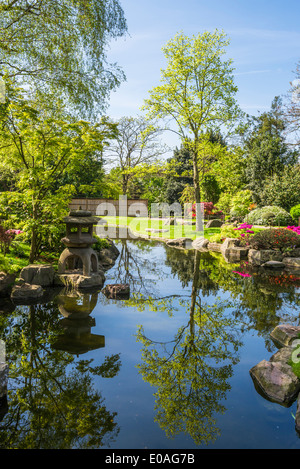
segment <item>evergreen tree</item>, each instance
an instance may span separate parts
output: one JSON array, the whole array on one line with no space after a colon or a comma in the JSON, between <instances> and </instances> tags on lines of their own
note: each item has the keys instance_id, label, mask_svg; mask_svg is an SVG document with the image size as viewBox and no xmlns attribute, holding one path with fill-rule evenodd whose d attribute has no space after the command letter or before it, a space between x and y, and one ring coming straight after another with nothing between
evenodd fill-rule
<instances>
[{"instance_id":1,"label":"evergreen tree","mask_svg":"<svg viewBox=\"0 0 300 469\"><path fill-rule=\"evenodd\" d=\"M285 167L294 165L297 161L297 153L291 150L285 140L284 132L286 127L281 108L281 99L276 96L272 103L270 111L262 114L258 118L254 118L254 127L246 141L245 147L246 159L246 175L249 189L253 192L253 196L256 203L262 203L261 196L264 186L265 181L275 175L279 175Z\"/></svg>"},{"instance_id":2,"label":"evergreen tree","mask_svg":"<svg viewBox=\"0 0 300 469\"><path fill-rule=\"evenodd\" d=\"M189 149L188 149L182 144L181 147L174 150L174 156L168 160L168 163L173 170L171 174L166 177L163 189L164 198L167 203L171 204L175 202L179 202L179 200L185 187L193 184L192 169L193 171L192 161Z\"/></svg>"}]
</instances>

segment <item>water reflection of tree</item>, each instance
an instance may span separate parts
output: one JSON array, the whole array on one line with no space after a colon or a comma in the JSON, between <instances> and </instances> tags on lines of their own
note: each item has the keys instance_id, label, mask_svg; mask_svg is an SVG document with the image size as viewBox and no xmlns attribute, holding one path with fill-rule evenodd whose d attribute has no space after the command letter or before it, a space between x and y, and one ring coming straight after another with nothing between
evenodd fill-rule
<instances>
[{"instance_id":1,"label":"water reflection of tree","mask_svg":"<svg viewBox=\"0 0 300 469\"><path fill-rule=\"evenodd\" d=\"M76 362L71 354L52 349L49 344L60 334L59 322L61 318L55 305L35 305L17 310L6 322L2 322L1 338L6 342L7 359L9 367L8 412L3 419L0 426L0 447L4 449L14 448L55 449L88 448L98 448L114 440L119 430L115 420L116 414L107 410L101 394L93 389L93 375L106 377L118 374L120 366L119 356L107 357L101 366L92 366L92 360L80 360Z\"/></svg>"},{"instance_id":2,"label":"water reflection of tree","mask_svg":"<svg viewBox=\"0 0 300 469\"><path fill-rule=\"evenodd\" d=\"M161 265L159 265L153 258L153 246L155 246L155 242L139 240L132 241L128 240L122 239L118 241L118 247L120 254L113 269L114 283L125 283L130 285L132 291L145 294L153 294L155 289L155 285L161 277L160 272Z\"/></svg>"},{"instance_id":3,"label":"water reflection of tree","mask_svg":"<svg viewBox=\"0 0 300 469\"><path fill-rule=\"evenodd\" d=\"M187 287L193 280L195 273L194 265L195 251L193 250L186 250L176 249L165 246L166 252L166 263L171 269L172 273L176 275L181 282L183 287ZM210 278L211 268L211 257L209 253L199 251L199 272L197 272L198 278L198 285L201 290L202 296L207 296L211 294L215 294L219 288L218 284Z\"/></svg>"},{"instance_id":4,"label":"water reflection of tree","mask_svg":"<svg viewBox=\"0 0 300 469\"><path fill-rule=\"evenodd\" d=\"M253 268L247 264L241 265L227 264L221 254L211 253L212 263L210 275L211 279L218 284L223 291L229 293L235 304L234 312L235 316L240 322L242 331L252 330L256 330L258 334L264 337L267 349L272 349L273 345L269 337L270 331L283 319L288 322L292 323L299 318L294 306L299 307L300 303L299 295L295 294L295 287L292 285L280 285L272 284L271 280L276 273L268 272ZM236 272L244 273L244 271L250 275L249 277L243 277Z\"/></svg>"},{"instance_id":5,"label":"water reflection of tree","mask_svg":"<svg viewBox=\"0 0 300 469\"><path fill-rule=\"evenodd\" d=\"M230 386L228 381L233 372L233 366L238 360L237 353L240 343L235 323L226 313L228 306L227 302L217 302L213 305L203 304L200 294L200 252L195 251L193 266L194 270L191 299L182 301L189 316L188 322L178 330L173 340L166 342L158 342L147 337L142 326L138 328L137 339L143 344L142 351L142 362L138 367L144 379L158 389L155 394L156 400L155 407L157 411L156 420L166 433L168 437L173 437L181 432L186 432L192 437L197 445L206 444L215 440L219 432L216 423L216 414L223 413L226 409L223 403Z\"/></svg>"},{"instance_id":6,"label":"water reflection of tree","mask_svg":"<svg viewBox=\"0 0 300 469\"><path fill-rule=\"evenodd\" d=\"M295 292L294 285L287 285L271 282L276 274L258 271L248 266L250 265L231 264L226 261L221 254L210 252L201 252L200 271L200 286L202 296L214 294L218 290L223 293L229 293L235 306L232 312L240 322L241 331L255 330L265 338L266 348L271 349L273 345L269 337L270 332L282 319L292 323L298 320L298 316L295 312L295 307L300 306L300 298ZM184 287L193 279L194 273L193 268L194 264L192 260L195 251L182 251L166 247L166 262L182 283ZM238 274L238 270L242 273L245 269L250 272L251 277L244 277Z\"/></svg>"}]
</instances>

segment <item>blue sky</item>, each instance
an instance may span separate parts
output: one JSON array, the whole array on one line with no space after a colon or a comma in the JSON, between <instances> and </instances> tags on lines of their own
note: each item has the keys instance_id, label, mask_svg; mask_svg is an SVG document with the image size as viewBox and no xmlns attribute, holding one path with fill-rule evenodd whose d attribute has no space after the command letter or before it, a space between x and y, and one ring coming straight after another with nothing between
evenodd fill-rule
<instances>
[{"instance_id":1,"label":"blue sky","mask_svg":"<svg viewBox=\"0 0 300 469\"><path fill-rule=\"evenodd\" d=\"M128 26L128 36L112 42L108 55L108 60L119 64L125 72L127 79L116 92L112 93L107 114L114 119L124 116L136 116L141 114L140 108L150 89L159 84L160 70L165 65L162 47L180 31L189 36L203 32L223 29L230 39L230 45L227 50L228 57L232 58L235 69L235 82L239 90L237 96L238 103L245 112L253 115L270 109L271 102L276 95L284 95L288 93L291 81L295 79L294 71L300 59L300 0L255 0L249 1L241 0L121 0Z\"/></svg>"}]
</instances>

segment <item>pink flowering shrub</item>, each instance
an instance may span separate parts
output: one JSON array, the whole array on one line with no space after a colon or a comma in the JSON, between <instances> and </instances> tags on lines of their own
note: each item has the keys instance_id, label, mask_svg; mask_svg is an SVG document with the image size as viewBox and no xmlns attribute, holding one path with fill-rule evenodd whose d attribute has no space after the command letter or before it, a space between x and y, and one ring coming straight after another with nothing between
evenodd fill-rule
<instances>
[{"instance_id":1,"label":"pink flowering shrub","mask_svg":"<svg viewBox=\"0 0 300 469\"><path fill-rule=\"evenodd\" d=\"M0 226L0 249L3 254L6 255L9 251L10 246L15 237L16 236L24 232L20 230L11 229L7 230L1 225Z\"/></svg>"},{"instance_id":2,"label":"pink flowering shrub","mask_svg":"<svg viewBox=\"0 0 300 469\"><path fill-rule=\"evenodd\" d=\"M298 234L299 236L300 234L300 226L287 226L287 229L292 231Z\"/></svg>"},{"instance_id":3,"label":"pink flowering shrub","mask_svg":"<svg viewBox=\"0 0 300 469\"><path fill-rule=\"evenodd\" d=\"M217 209L212 202L205 202L203 203L204 209L204 217L206 218L210 215L221 217L223 216L223 212ZM192 204L192 208L188 212L192 214L192 218L195 218L196 216L196 204Z\"/></svg>"},{"instance_id":4,"label":"pink flowering shrub","mask_svg":"<svg viewBox=\"0 0 300 469\"><path fill-rule=\"evenodd\" d=\"M251 237L250 242L251 247L255 249L273 249L283 251L287 249L295 249L300 247L300 237L295 231L284 228L277 228L275 229L265 229Z\"/></svg>"},{"instance_id":5,"label":"pink flowering shrub","mask_svg":"<svg viewBox=\"0 0 300 469\"><path fill-rule=\"evenodd\" d=\"M238 231L240 231L240 237L241 245L248 245L249 243L250 236L255 233L252 229L251 231L252 225L245 223L243 223L233 230Z\"/></svg>"}]
</instances>

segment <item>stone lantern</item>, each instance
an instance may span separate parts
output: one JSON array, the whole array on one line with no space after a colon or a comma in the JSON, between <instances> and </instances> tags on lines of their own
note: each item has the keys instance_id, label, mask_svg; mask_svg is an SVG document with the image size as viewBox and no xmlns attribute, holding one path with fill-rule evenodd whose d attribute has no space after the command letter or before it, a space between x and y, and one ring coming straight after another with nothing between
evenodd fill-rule
<instances>
[{"instance_id":1,"label":"stone lantern","mask_svg":"<svg viewBox=\"0 0 300 469\"><path fill-rule=\"evenodd\" d=\"M71 274L85 277L94 278L96 285L99 276L101 277L101 281L103 284L103 272L99 272L98 254L92 249L92 245L97 241L93 235L93 226L97 224L99 220L97 217L93 217L91 212L83 210L75 210L70 212L69 216L65 217L63 220L66 224L66 236L61 240L66 247L59 258L58 267L58 274L60 277ZM89 282L87 286L92 286Z\"/></svg>"}]
</instances>

